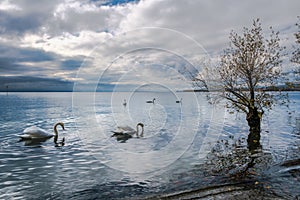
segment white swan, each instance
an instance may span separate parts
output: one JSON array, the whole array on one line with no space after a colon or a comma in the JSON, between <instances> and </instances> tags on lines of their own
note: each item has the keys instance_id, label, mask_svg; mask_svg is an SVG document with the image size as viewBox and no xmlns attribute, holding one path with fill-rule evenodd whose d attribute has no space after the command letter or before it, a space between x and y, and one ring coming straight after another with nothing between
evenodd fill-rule
<instances>
[{"instance_id":1,"label":"white swan","mask_svg":"<svg viewBox=\"0 0 300 200\"><path fill-rule=\"evenodd\" d=\"M54 129L54 133L50 133L47 131L38 127L34 126L26 128L23 132L23 135L20 135L20 138L24 140L44 139L50 138L54 136L58 136L57 126L60 125L64 131L64 123L60 122L59 122L55 124Z\"/></svg>"},{"instance_id":2,"label":"white swan","mask_svg":"<svg viewBox=\"0 0 300 200\"><path fill-rule=\"evenodd\" d=\"M145 102L148 103L153 103L153 105L156 99L154 97L152 101L150 100Z\"/></svg>"},{"instance_id":3,"label":"white swan","mask_svg":"<svg viewBox=\"0 0 300 200\"><path fill-rule=\"evenodd\" d=\"M136 126L136 130L129 126L119 126L118 125L117 130L111 132L115 133L110 137L116 137L117 139L118 140L125 141L133 137L136 133L137 138L139 137L143 137L144 131L144 124L142 123L138 123ZM139 126L141 126L142 130L140 136L139 133Z\"/></svg>"}]
</instances>

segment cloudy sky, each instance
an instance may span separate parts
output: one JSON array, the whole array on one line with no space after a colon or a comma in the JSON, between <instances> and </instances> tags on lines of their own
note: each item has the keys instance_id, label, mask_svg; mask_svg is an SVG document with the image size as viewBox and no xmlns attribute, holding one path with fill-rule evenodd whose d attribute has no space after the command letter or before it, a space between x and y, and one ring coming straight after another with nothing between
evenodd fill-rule
<instances>
[{"instance_id":1,"label":"cloudy sky","mask_svg":"<svg viewBox=\"0 0 300 200\"><path fill-rule=\"evenodd\" d=\"M267 34L269 25L280 32L282 44L287 46L287 61L295 40L293 34L297 29L295 24L300 13L300 0L247 0L243 1L235 0L144 0L138 1L122 0L0 0L0 91L5 91L7 86L12 91L60 91L85 90L110 90L115 88L127 90L143 85L163 85L177 89L187 87L189 75L202 68L212 60L216 60L224 48L228 47L230 30L241 31L244 26L249 27L255 18L260 18L264 29ZM286 62L283 67L287 70L291 68L291 64Z\"/></svg>"}]
</instances>

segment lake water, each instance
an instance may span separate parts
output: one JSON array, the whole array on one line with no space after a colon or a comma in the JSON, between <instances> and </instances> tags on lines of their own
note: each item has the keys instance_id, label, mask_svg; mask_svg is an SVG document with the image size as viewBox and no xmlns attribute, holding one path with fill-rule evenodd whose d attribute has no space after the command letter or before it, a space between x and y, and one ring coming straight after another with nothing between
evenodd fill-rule
<instances>
[{"instance_id":1,"label":"lake water","mask_svg":"<svg viewBox=\"0 0 300 200\"><path fill-rule=\"evenodd\" d=\"M239 191L242 184L244 190L254 189L262 194L285 198L300 198L300 117L299 112L300 92L289 92L290 102L286 105L279 105L265 115L262 122L261 149L255 153L255 164L247 175L239 178L231 176L254 156L248 152L246 142L248 130L244 114L230 113L220 105L207 104L205 93L197 93L137 92L132 94L124 92L114 93L82 93L8 93L0 93L0 199L138 199L200 188L208 192L213 187L223 188L230 187L230 191ZM56 147L52 138L43 142L34 143L19 141L19 136L26 127L35 125L52 132L54 124L59 121L64 122L66 131L59 130L59 140L65 137L65 146ZM128 125L133 127L140 122L144 123L145 132L143 138L132 138L123 143L110 136L117 126ZM145 102L156 98L155 104ZM127 99L127 105L123 106L123 99ZM175 103L179 98L183 99L181 103Z\"/></svg>"}]
</instances>

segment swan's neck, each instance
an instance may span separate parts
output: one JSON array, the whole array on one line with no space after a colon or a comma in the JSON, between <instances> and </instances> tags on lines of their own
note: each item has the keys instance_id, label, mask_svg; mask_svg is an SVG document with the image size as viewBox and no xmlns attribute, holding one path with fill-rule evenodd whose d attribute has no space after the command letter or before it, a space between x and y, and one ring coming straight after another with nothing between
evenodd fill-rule
<instances>
[{"instance_id":1,"label":"swan's neck","mask_svg":"<svg viewBox=\"0 0 300 200\"><path fill-rule=\"evenodd\" d=\"M142 131L141 132L140 137L143 137L144 131L144 127L142 127Z\"/></svg>"},{"instance_id":2,"label":"swan's neck","mask_svg":"<svg viewBox=\"0 0 300 200\"><path fill-rule=\"evenodd\" d=\"M139 137L139 125L137 125L136 128L136 136Z\"/></svg>"},{"instance_id":3,"label":"swan's neck","mask_svg":"<svg viewBox=\"0 0 300 200\"><path fill-rule=\"evenodd\" d=\"M58 124L57 123L54 127L54 133L57 137L58 133L57 128Z\"/></svg>"},{"instance_id":4,"label":"swan's neck","mask_svg":"<svg viewBox=\"0 0 300 200\"><path fill-rule=\"evenodd\" d=\"M140 125L137 125L136 128L136 133L137 137L143 137L144 131L144 127ZM139 126L143 127L142 128L141 134L139 136Z\"/></svg>"},{"instance_id":5,"label":"swan's neck","mask_svg":"<svg viewBox=\"0 0 300 200\"><path fill-rule=\"evenodd\" d=\"M64 125L61 123L57 123L56 125L55 123L54 130L54 134L57 135L58 135L58 133L57 126L60 125L64 131Z\"/></svg>"}]
</instances>

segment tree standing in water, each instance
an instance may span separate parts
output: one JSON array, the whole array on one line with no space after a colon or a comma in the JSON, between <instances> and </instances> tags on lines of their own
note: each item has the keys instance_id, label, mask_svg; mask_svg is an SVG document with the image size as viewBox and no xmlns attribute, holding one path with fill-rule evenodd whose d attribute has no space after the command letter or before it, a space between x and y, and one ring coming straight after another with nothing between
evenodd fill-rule
<instances>
[{"instance_id":1,"label":"tree standing in water","mask_svg":"<svg viewBox=\"0 0 300 200\"><path fill-rule=\"evenodd\" d=\"M250 128L250 132L248 138L248 145L253 145L251 146L259 145L261 126L261 120L265 109L270 109L274 103L274 94L265 90L266 87L270 88L275 87L276 81L280 76L281 55L284 48L280 46L279 32L275 32L270 26L270 36L268 39L264 38L260 20L258 19L253 20L253 26L249 28L244 27L241 35L233 31L230 33L230 47L226 49L221 57L220 64L213 72L217 74L222 90L221 96L227 100L227 107L246 113L246 119Z\"/></svg>"}]
</instances>

